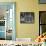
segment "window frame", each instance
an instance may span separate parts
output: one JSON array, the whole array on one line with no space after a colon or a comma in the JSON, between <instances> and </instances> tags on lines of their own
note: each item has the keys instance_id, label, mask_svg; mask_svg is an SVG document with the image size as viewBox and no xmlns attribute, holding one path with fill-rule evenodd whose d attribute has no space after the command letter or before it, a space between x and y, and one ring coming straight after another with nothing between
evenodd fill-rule
<instances>
[{"instance_id":1,"label":"window frame","mask_svg":"<svg viewBox=\"0 0 46 46\"><path fill-rule=\"evenodd\" d=\"M41 13L46 12L46 11L41 11L39 11L39 36L42 34L40 30L40 26L42 25L46 25L46 24L40 24L40 13L41 12Z\"/></svg>"}]
</instances>

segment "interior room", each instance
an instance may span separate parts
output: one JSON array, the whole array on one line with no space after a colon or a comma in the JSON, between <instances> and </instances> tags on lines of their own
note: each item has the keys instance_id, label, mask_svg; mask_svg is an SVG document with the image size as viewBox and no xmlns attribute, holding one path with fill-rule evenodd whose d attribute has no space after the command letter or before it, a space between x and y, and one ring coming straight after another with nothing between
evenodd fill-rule
<instances>
[{"instance_id":1,"label":"interior room","mask_svg":"<svg viewBox=\"0 0 46 46\"><path fill-rule=\"evenodd\" d=\"M43 0L2 0L0 1L0 39L2 41L4 40L5 41L5 40L8 41L8 40L11 41L12 40L12 41L18 41L16 43L18 42L19 45L19 42L29 42L30 43L30 42L41 42L41 41L43 42L46 41L46 40L42 40L42 39L46 39L46 0L43 1ZM41 37L41 35L43 36ZM43 38L41 39L41 38ZM45 36L45 37L44 37ZM5 42L4 42L5 43Z\"/></svg>"}]
</instances>

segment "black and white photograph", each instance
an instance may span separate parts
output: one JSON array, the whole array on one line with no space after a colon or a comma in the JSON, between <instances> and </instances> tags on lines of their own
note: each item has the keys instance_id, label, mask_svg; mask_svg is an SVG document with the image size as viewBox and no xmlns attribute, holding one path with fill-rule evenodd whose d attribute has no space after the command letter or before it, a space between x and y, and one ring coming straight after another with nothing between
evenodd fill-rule
<instances>
[{"instance_id":1,"label":"black and white photograph","mask_svg":"<svg viewBox=\"0 0 46 46\"><path fill-rule=\"evenodd\" d=\"M20 23L31 24L35 23L34 22L34 12L20 12Z\"/></svg>"}]
</instances>

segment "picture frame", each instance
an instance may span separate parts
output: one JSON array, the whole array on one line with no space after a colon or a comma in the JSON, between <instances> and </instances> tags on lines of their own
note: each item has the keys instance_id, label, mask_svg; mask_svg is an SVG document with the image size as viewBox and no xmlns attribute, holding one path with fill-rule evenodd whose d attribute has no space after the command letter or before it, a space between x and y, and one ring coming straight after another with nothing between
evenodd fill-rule
<instances>
[{"instance_id":1,"label":"picture frame","mask_svg":"<svg viewBox=\"0 0 46 46\"><path fill-rule=\"evenodd\" d=\"M34 21L34 12L20 12L20 23L23 24L21 23L30 24L32 23L33 25Z\"/></svg>"},{"instance_id":2,"label":"picture frame","mask_svg":"<svg viewBox=\"0 0 46 46\"><path fill-rule=\"evenodd\" d=\"M39 4L46 4L46 0L38 0L39 2Z\"/></svg>"}]
</instances>

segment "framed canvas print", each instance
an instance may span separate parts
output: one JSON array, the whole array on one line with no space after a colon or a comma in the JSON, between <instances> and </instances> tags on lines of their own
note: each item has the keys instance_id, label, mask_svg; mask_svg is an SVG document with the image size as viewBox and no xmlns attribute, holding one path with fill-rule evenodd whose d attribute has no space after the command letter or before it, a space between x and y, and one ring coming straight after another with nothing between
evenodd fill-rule
<instances>
[{"instance_id":1,"label":"framed canvas print","mask_svg":"<svg viewBox=\"0 0 46 46\"><path fill-rule=\"evenodd\" d=\"M16 8L15 2L0 2L0 40L15 40L15 6Z\"/></svg>"},{"instance_id":2,"label":"framed canvas print","mask_svg":"<svg viewBox=\"0 0 46 46\"><path fill-rule=\"evenodd\" d=\"M46 0L38 0L40 4L46 4Z\"/></svg>"},{"instance_id":3,"label":"framed canvas print","mask_svg":"<svg viewBox=\"0 0 46 46\"><path fill-rule=\"evenodd\" d=\"M31 24L32 23L33 25L34 21L34 12L20 12L20 23Z\"/></svg>"}]
</instances>

